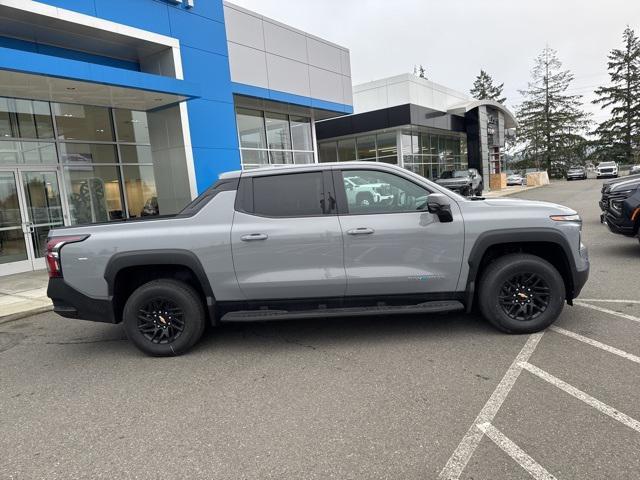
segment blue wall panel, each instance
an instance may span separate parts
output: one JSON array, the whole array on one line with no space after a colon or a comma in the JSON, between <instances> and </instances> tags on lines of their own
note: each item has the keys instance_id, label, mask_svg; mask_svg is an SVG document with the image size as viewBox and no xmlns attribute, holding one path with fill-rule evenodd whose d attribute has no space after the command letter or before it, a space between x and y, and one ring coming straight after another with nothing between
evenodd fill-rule
<instances>
[{"instance_id":1,"label":"blue wall panel","mask_svg":"<svg viewBox=\"0 0 640 480\"><path fill-rule=\"evenodd\" d=\"M160 2L152 0L93 0L95 3L97 17L166 35L171 35L168 8L180 8L171 6L166 2Z\"/></svg>"},{"instance_id":2,"label":"blue wall panel","mask_svg":"<svg viewBox=\"0 0 640 480\"><path fill-rule=\"evenodd\" d=\"M207 148L238 148L236 127L234 121L230 121L231 118L235 118L234 107L233 103L215 101L199 98L188 102L189 119L198 121L190 121L190 128L193 146Z\"/></svg>"},{"instance_id":3,"label":"blue wall panel","mask_svg":"<svg viewBox=\"0 0 640 480\"><path fill-rule=\"evenodd\" d=\"M227 56L211 53L189 47L182 47L181 50L183 66L183 70L185 79L197 79L201 86L200 92L200 96L207 99L228 102L233 102L231 87L230 76Z\"/></svg>"},{"instance_id":4,"label":"blue wall panel","mask_svg":"<svg viewBox=\"0 0 640 480\"><path fill-rule=\"evenodd\" d=\"M43 3L49 4L53 6L71 10L85 14L96 16L96 12L94 0L39 0Z\"/></svg>"},{"instance_id":5,"label":"blue wall panel","mask_svg":"<svg viewBox=\"0 0 640 480\"><path fill-rule=\"evenodd\" d=\"M194 157L198 158L196 176L198 191L202 192L218 179L219 173L235 170L239 170L241 166L240 154L238 148L218 149L212 149L193 147Z\"/></svg>"},{"instance_id":6,"label":"blue wall panel","mask_svg":"<svg viewBox=\"0 0 640 480\"><path fill-rule=\"evenodd\" d=\"M179 38L182 46L187 46L192 47L226 56L228 54L227 49L225 27L224 23L212 20L189 12L190 11L174 8L169 8L169 16L171 31L171 36Z\"/></svg>"}]
</instances>

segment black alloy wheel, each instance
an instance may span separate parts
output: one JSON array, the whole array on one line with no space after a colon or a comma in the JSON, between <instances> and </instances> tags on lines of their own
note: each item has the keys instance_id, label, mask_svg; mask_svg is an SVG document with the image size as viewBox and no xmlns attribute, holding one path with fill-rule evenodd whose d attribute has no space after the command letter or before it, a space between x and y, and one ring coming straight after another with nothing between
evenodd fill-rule
<instances>
[{"instance_id":1,"label":"black alloy wheel","mask_svg":"<svg viewBox=\"0 0 640 480\"><path fill-rule=\"evenodd\" d=\"M503 283L499 297L499 303L506 315L515 320L520 321L531 321L543 313L548 307L551 294L549 286L541 276L535 273L523 273L512 276Z\"/></svg>"},{"instance_id":2,"label":"black alloy wheel","mask_svg":"<svg viewBox=\"0 0 640 480\"><path fill-rule=\"evenodd\" d=\"M149 282L139 287L130 295L125 304L122 316L124 330L127 336L138 349L152 356L168 356L179 355L186 352L201 338L205 328L206 317L204 307L204 300L193 287L183 282L167 278L160 278Z\"/></svg>"},{"instance_id":3,"label":"black alloy wheel","mask_svg":"<svg viewBox=\"0 0 640 480\"><path fill-rule=\"evenodd\" d=\"M170 300L159 298L155 298L138 309L138 331L153 344L166 344L175 341L184 331L184 313L180 307Z\"/></svg>"},{"instance_id":4,"label":"black alloy wheel","mask_svg":"<svg viewBox=\"0 0 640 480\"><path fill-rule=\"evenodd\" d=\"M508 333L531 333L543 330L555 321L562 311L566 297L566 287L560 272L548 261L538 256L526 253L511 253L498 258L490 263L481 275L478 291L478 303L483 317L497 328Z\"/></svg>"}]
</instances>

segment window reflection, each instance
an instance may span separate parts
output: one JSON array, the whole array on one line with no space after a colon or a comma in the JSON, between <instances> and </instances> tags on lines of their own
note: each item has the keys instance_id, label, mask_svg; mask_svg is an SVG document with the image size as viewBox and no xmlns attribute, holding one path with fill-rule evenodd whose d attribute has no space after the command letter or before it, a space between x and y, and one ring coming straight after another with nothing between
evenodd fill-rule
<instances>
[{"instance_id":1,"label":"window reflection","mask_svg":"<svg viewBox=\"0 0 640 480\"><path fill-rule=\"evenodd\" d=\"M109 142L114 140L109 108L74 104L52 103L52 108L57 128L58 139L73 140L105 141Z\"/></svg>"},{"instance_id":2,"label":"window reflection","mask_svg":"<svg viewBox=\"0 0 640 480\"><path fill-rule=\"evenodd\" d=\"M146 144L150 143L148 120L146 112L135 111L120 109L114 109L113 111L118 141L122 142L139 143Z\"/></svg>"},{"instance_id":3,"label":"window reflection","mask_svg":"<svg viewBox=\"0 0 640 480\"><path fill-rule=\"evenodd\" d=\"M248 169L271 165L281 165L294 163L299 164L314 163L314 151L311 124L311 119L308 117L241 108L236 108L236 118L241 151L243 169Z\"/></svg>"},{"instance_id":4,"label":"window reflection","mask_svg":"<svg viewBox=\"0 0 640 480\"><path fill-rule=\"evenodd\" d=\"M102 222L123 219L125 214L122 202L120 181L117 166L113 165L76 165L64 167L64 174L72 223L76 224Z\"/></svg>"},{"instance_id":5,"label":"window reflection","mask_svg":"<svg viewBox=\"0 0 640 480\"><path fill-rule=\"evenodd\" d=\"M129 216L131 218L142 216L151 216L160 214L158 203L156 186L154 174L152 166L128 165L123 167L124 182Z\"/></svg>"},{"instance_id":6,"label":"window reflection","mask_svg":"<svg viewBox=\"0 0 640 480\"><path fill-rule=\"evenodd\" d=\"M47 102L6 98L0 98L0 138L18 138L49 139L54 137L53 125L51 117L51 113Z\"/></svg>"}]
</instances>

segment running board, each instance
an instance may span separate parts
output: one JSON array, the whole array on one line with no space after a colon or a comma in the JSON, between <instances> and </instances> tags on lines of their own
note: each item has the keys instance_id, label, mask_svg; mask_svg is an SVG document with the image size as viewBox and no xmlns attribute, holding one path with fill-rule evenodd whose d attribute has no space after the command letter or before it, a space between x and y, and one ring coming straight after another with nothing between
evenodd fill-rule
<instances>
[{"instance_id":1,"label":"running board","mask_svg":"<svg viewBox=\"0 0 640 480\"><path fill-rule=\"evenodd\" d=\"M245 322L271 320L278 320L357 316L387 315L398 314L414 314L419 313L424 314L462 311L465 307L460 301L431 301L412 305L395 305L336 308L321 308L310 310L290 311L279 309L270 309L235 311L227 313L220 318L220 322Z\"/></svg>"}]
</instances>

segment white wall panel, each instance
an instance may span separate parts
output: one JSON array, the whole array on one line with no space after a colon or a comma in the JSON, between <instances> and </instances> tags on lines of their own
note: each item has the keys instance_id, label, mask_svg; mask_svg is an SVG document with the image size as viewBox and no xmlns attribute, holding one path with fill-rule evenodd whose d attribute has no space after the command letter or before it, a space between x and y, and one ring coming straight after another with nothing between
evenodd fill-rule
<instances>
[{"instance_id":1,"label":"white wall panel","mask_svg":"<svg viewBox=\"0 0 640 480\"><path fill-rule=\"evenodd\" d=\"M310 37L307 37L307 47L310 65L328 70L337 73L342 73L341 53L341 49Z\"/></svg>"},{"instance_id":2,"label":"white wall panel","mask_svg":"<svg viewBox=\"0 0 640 480\"><path fill-rule=\"evenodd\" d=\"M232 81L256 86L264 88L269 88L266 58L266 55L264 51L241 45L230 42L228 42L230 71Z\"/></svg>"},{"instance_id":3,"label":"white wall panel","mask_svg":"<svg viewBox=\"0 0 640 480\"><path fill-rule=\"evenodd\" d=\"M228 41L252 47L261 50L265 50L263 27L263 21L261 17L251 15L243 11L225 5L224 10L225 23L227 36Z\"/></svg>"},{"instance_id":4,"label":"white wall panel","mask_svg":"<svg viewBox=\"0 0 640 480\"><path fill-rule=\"evenodd\" d=\"M224 1L225 24L227 32L231 79L236 82L337 103L352 104L351 78L349 51L343 47L325 41L301 31Z\"/></svg>"},{"instance_id":5,"label":"white wall panel","mask_svg":"<svg viewBox=\"0 0 640 480\"><path fill-rule=\"evenodd\" d=\"M305 36L297 32L269 22L264 22L265 44L265 48L267 52L305 63L308 63L306 40Z\"/></svg>"},{"instance_id":6,"label":"white wall panel","mask_svg":"<svg viewBox=\"0 0 640 480\"><path fill-rule=\"evenodd\" d=\"M342 77L340 74L331 72L323 69L311 66L309 68L311 93L311 97L326 100L333 102L343 103L344 100L342 90Z\"/></svg>"},{"instance_id":7,"label":"white wall panel","mask_svg":"<svg viewBox=\"0 0 640 480\"><path fill-rule=\"evenodd\" d=\"M269 82L269 88L279 91L291 93L304 96L311 96L309 86L309 68L307 64L275 55L267 53L267 63Z\"/></svg>"}]
</instances>

